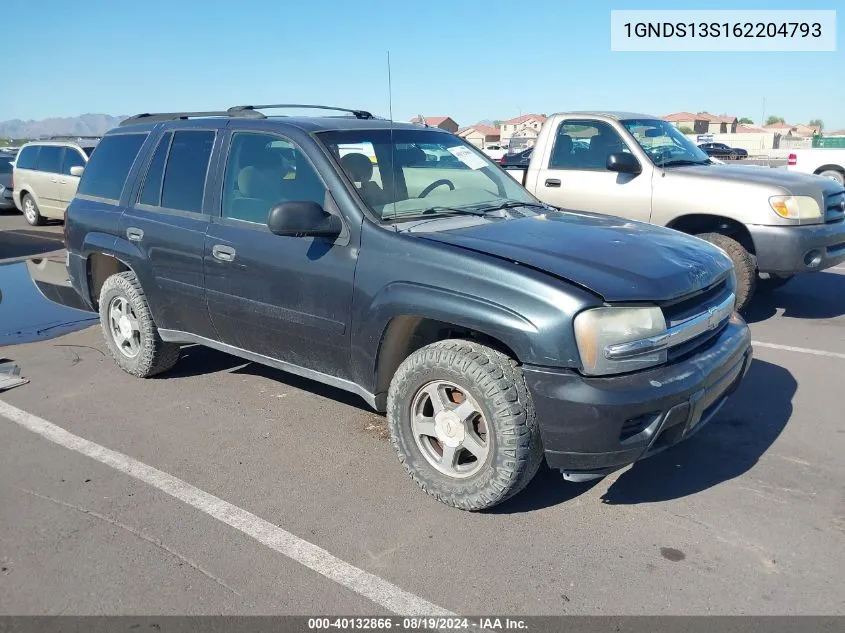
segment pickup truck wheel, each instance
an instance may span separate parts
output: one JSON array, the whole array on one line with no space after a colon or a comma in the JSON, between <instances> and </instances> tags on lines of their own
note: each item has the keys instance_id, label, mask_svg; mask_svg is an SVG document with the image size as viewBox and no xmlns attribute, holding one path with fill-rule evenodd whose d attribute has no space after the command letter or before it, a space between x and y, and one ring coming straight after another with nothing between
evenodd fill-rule
<instances>
[{"instance_id":1,"label":"pickup truck wheel","mask_svg":"<svg viewBox=\"0 0 845 633\"><path fill-rule=\"evenodd\" d=\"M835 169L830 169L822 171L818 175L823 177L831 179L837 182L841 185L845 186L845 172L840 171Z\"/></svg>"},{"instance_id":2,"label":"pickup truck wheel","mask_svg":"<svg viewBox=\"0 0 845 633\"><path fill-rule=\"evenodd\" d=\"M716 233L703 233L696 236L717 246L727 253L733 262L736 275L736 311L743 311L749 303L755 291L757 283L757 274L755 258L737 241L727 236Z\"/></svg>"},{"instance_id":3,"label":"pickup truck wheel","mask_svg":"<svg viewBox=\"0 0 845 633\"><path fill-rule=\"evenodd\" d=\"M99 300L99 311L101 326L108 346L118 365L126 372L142 378L150 377L168 370L177 362L180 352L178 345L162 341L153 320L142 288L134 273L128 271L113 275L107 278L102 287Z\"/></svg>"},{"instance_id":4,"label":"pickup truck wheel","mask_svg":"<svg viewBox=\"0 0 845 633\"><path fill-rule=\"evenodd\" d=\"M38 226L44 224L44 219L41 215L34 199L29 193L23 194L21 202L22 210L25 219L31 226Z\"/></svg>"},{"instance_id":5,"label":"pickup truck wheel","mask_svg":"<svg viewBox=\"0 0 845 633\"><path fill-rule=\"evenodd\" d=\"M429 494L444 503L460 509L475 511L494 506L521 491L535 475L542 461L543 453L534 407L521 371L515 360L487 346L464 340L444 340L424 347L412 354L402 363L391 381L388 394L387 415L391 438L400 460L411 477Z\"/></svg>"}]
</instances>

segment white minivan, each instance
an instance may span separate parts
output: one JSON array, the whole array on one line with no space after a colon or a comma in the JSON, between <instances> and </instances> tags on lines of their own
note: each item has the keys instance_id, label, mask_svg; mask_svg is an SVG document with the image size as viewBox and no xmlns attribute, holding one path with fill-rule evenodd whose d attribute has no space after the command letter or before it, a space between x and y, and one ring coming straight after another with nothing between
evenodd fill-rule
<instances>
[{"instance_id":1,"label":"white minivan","mask_svg":"<svg viewBox=\"0 0 845 633\"><path fill-rule=\"evenodd\" d=\"M81 174L99 138L83 137L63 137L27 143L22 147L15 160L13 174L13 197L15 205L23 214L28 223L32 225L40 225L47 218L63 220L67 206L75 195Z\"/></svg>"}]
</instances>

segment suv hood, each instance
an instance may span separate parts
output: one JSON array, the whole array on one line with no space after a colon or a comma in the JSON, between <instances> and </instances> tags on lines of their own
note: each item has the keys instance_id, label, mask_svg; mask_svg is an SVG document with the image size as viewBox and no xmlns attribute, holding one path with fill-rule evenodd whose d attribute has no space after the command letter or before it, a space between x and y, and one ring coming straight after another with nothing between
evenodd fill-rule
<instances>
[{"instance_id":1,"label":"suv hood","mask_svg":"<svg viewBox=\"0 0 845 633\"><path fill-rule=\"evenodd\" d=\"M841 187L838 183L818 176L789 171L785 169L742 165L723 165L715 164L704 166L683 166L666 168L666 176L683 176L708 181L704 186L709 186L709 181L715 180L724 183L734 183L742 185L755 184L774 188L787 194L812 196L822 203L818 193L823 192L828 196L835 194Z\"/></svg>"},{"instance_id":2,"label":"suv hood","mask_svg":"<svg viewBox=\"0 0 845 633\"><path fill-rule=\"evenodd\" d=\"M705 288L724 276L732 267L731 261L717 248L704 241L673 230L611 216L578 212L560 211L532 217L498 221L430 233L415 233L420 237L488 254L544 271L587 288L609 302L641 301L662 302Z\"/></svg>"}]
</instances>

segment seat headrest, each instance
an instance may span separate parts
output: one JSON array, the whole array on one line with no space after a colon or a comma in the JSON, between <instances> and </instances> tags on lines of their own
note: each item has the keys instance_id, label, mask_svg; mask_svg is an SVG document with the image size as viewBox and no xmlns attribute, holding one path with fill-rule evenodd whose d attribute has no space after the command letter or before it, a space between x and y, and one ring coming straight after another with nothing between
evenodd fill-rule
<instances>
[{"instance_id":1,"label":"seat headrest","mask_svg":"<svg viewBox=\"0 0 845 633\"><path fill-rule=\"evenodd\" d=\"M347 173L352 181L356 183L362 183L370 181L373 173L373 165L370 159L365 155L361 153L349 153L340 158L340 162L342 167Z\"/></svg>"}]
</instances>

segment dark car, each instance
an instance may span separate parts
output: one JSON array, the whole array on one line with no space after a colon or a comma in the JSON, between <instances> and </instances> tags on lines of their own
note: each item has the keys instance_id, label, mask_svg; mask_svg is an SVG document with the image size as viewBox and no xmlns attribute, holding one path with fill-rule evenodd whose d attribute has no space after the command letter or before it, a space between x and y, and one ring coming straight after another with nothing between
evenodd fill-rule
<instances>
[{"instance_id":1,"label":"dark car","mask_svg":"<svg viewBox=\"0 0 845 633\"><path fill-rule=\"evenodd\" d=\"M513 167L522 166L527 167L530 162L530 159L533 152L533 147L513 153L506 153L498 162L503 168L508 167Z\"/></svg>"},{"instance_id":2,"label":"dark car","mask_svg":"<svg viewBox=\"0 0 845 633\"><path fill-rule=\"evenodd\" d=\"M13 168L14 154L0 153L0 210L15 210L15 206L12 193L13 191Z\"/></svg>"},{"instance_id":3,"label":"dark car","mask_svg":"<svg viewBox=\"0 0 845 633\"><path fill-rule=\"evenodd\" d=\"M722 143L717 143L704 143L697 146L701 149L709 156L721 159L732 160L737 160L748 157L748 153L745 149L739 148L734 148Z\"/></svg>"},{"instance_id":4,"label":"dark car","mask_svg":"<svg viewBox=\"0 0 845 633\"><path fill-rule=\"evenodd\" d=\"M460 509L477 510L498 504L524 488L544 461L575 481L599 477L688 438L710 420L747 371L752 357L748 327L735 312L735 277L730 259L718 248L679 232L608 216L555 210L537 201L478 149L446 131L377 119L359 109L324 117L271 117L259 112L285 106L239 106L223 112L137 115L106 135L86 166L65 222L69 275L77 292L99 316L107 345L120 368L142 378L166 372L178 361L181 344L201 344L358 394L377 411L386 412L391 439L407 472L429 494ZM426 154L446 152L461 165L428 166ZM297 427L307 434L308 419Z\"/></svg>"}]
</instances>

